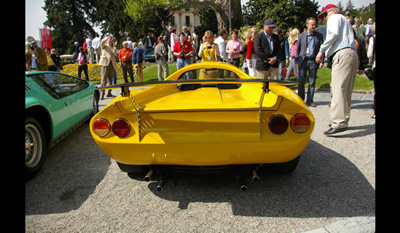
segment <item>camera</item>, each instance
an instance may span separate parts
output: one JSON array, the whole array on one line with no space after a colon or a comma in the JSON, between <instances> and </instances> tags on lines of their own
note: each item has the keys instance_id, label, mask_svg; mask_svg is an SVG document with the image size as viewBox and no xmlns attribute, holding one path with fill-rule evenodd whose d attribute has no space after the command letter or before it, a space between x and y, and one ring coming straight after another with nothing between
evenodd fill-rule
<instances>
[{"instance_id":1,"label":"camera","mask_svg":"<svg viewBox=\"0 0 400 233\"><path fill-rule=\"evenodd\" d=\"M185 55L184 50L183 48L180 54L180 56L183 60L184 58L184 53Z\"/></svg>"}]
</instances>

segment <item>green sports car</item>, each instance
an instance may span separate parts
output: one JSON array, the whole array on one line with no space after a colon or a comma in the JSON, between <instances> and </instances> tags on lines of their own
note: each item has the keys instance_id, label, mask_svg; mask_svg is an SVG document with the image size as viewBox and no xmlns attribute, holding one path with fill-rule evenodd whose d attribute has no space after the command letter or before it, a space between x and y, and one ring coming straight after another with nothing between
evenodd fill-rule
<instances>
[{"instance_id":1,"label":"green sports car","mask_svg":"<svg viewBox=\"0 0 400 233\"><path fill-rule=\"evenodd\" d=\"M86 81L73 76L57 72L43 71L30 71L25 73L25 166L26 176L28 179L37 174L43 164L46 152L50 148L83 123L92 117L91 116L98 112L98 106L99 94L94 85Z\"/></svg>"}]
</instances>

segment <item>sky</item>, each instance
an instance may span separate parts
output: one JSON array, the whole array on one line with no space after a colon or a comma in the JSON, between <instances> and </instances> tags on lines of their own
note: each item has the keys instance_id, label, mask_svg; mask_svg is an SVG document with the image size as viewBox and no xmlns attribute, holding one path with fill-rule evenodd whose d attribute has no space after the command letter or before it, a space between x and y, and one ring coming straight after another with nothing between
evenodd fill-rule
<instances>
[{"instance_id":1,"label":"sky","mask_svg":"<svg viewBox=\"0 0 400 233\"><path fill-rule=\"evenodd\" d=\"M44 7L44 0L25 0L25 39L28 36L33 36L36 40L40 40L39 32L39 28L44 28L43 23L47 20L45 11L40 7ZM352 0L354 6L357 8L361 7L362 5L366 6L370 3L376 2L374 0ZM325 6L329 4L338 4L339 0L317 0L320 6ZM340 0L345 7L348 0ZM241 0L242 4L244 4L249 0Z\"/></svg>"}]
</instances>

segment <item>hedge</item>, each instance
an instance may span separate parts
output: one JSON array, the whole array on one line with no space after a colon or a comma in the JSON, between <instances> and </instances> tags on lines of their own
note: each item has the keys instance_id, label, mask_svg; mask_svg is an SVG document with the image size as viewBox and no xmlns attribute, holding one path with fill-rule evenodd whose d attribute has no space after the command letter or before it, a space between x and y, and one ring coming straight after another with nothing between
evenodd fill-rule
<instances>
[{"instance_id":1,"label":"hedge","mask_svg":"<svg viewBox=\"0 0 400 233\"><path fill-rule=\"evenodd\" d=\"M94 81L100 81L101 79L101 67L97 64L88 64L88 70L89 80ZM69 64L63 66L63 70L60 72L65 73L74 76L78 77L78 64ZM121 68L120 63L117 63L117 69L116 71L117 79L123 79L122 69ZM81 73L81 78L83 78L85 77L84 72Z\"/></svg>"}]
</instances>

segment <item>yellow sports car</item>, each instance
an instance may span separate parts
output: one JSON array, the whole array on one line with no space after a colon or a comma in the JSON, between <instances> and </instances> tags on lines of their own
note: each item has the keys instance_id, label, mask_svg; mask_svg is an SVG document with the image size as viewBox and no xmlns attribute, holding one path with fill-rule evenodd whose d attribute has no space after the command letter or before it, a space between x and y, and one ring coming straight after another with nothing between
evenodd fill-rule
<instances>
[{"instance_id":1,"label":"yellow sports car","mask_svg":"<svg viewBox=\"0 0 400 233\"><path fill-rule=\"evenodd\" d=\"M149 180L152 173L157 171L165 175L167 170L188 169L203 171L243 165L250 168L249 172L254 179L258 178L256 172L260 166L272 164L284 172L292 172L298 164L300 155L308 143L314 127L314 117L303 101L294 91L286 86L297 83L288 81L264 80L249 76L233 65L221 62L206 62L192 64L177 71L163 81L123 84L104 87L99 89L120 88L122 93L94 116L90 123L90 131L95 141L103 151L117 162L121 170L130 173L139 171L148 172L145 179Z\"/></svg>"}]
</instances>

